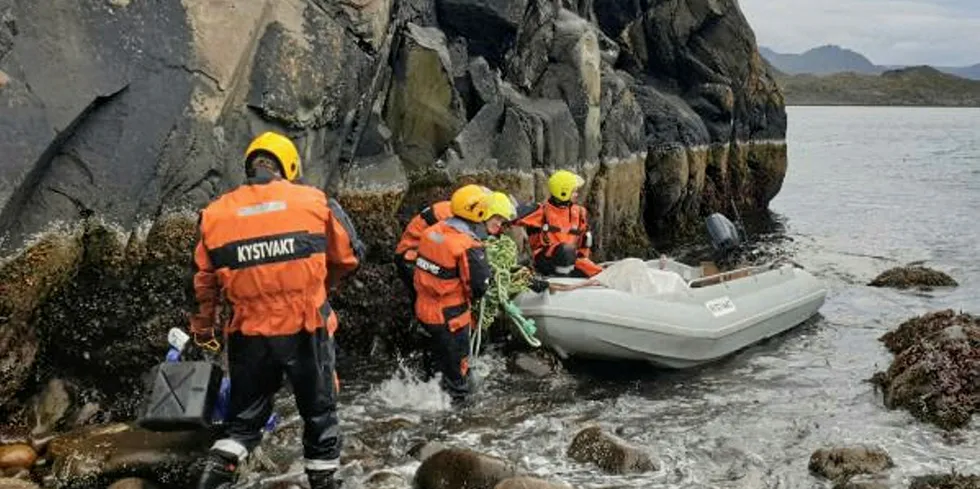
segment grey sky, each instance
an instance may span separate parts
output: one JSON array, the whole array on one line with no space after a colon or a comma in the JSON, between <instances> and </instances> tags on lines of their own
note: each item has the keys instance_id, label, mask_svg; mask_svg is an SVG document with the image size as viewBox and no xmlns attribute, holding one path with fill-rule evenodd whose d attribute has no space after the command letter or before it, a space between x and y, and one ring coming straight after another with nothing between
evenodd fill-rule
<instances>
[{"instance_id":1,"label":"grey sky","mask_svg":"<svg viewBox=\"0 0 980 489\"><path fill-rule=\"evenodd\" d=\"M879 65L907 64L970 65L980 62L980 0L737 0L756 34L758 42L779 52L800 52L824 44L836 44L860 52Z\"/></svg>"}]
</instances>

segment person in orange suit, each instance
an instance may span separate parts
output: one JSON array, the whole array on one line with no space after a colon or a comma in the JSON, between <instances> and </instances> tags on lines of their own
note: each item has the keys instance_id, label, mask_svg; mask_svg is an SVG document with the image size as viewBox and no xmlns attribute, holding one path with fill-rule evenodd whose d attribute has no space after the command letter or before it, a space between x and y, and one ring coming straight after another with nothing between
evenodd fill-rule
<instances>
[{"instance_id":1,"label":"person in orange suit","mask_svg":"<svg viewBox=\"0 0 980 489\"><path fill-rule=\"evenodd\" d=\"M333 337L339 322L328 300L328 285L358 268L364 252L345 212L321 190L295 182L302 172L298 150L288 137L268 131L255 138L245 152L246 182L216 199L200 213L199 236L194 255L195 272L193 281L197 310L191 317L191 330L200 345L216 337L216 310L220 295L225 297L234 312L226 330L228 334L227 352L231 385L226 437L213 443L197 489L228 487L238 479L237 469L261 440L261 430L272 409L273 398L284 376L290 380L300 414L304 421L303 445L305 470L312 489L334 489L342 442L335 403L339 385L335 371L335 349Z\"/></svg>"},{"instance_id":2,"label":"person in orange suit","mask_svg":"<svg viewBox=\"0 0 980 489\"><path fill-rule=\"evenodd\" d=\"M577 203L580 188L584 185L584 180L578 175L566 170L559 170L550 176L548 184L550 197L547 201L525 210L524 214L517 218L515 224L524 227L527 232L532 253L535 270L545 276L567 276L585 278L593 277L602 271L602 267L591 261L592 235L589 229L587 210Z\"/></svg>"},{"instance_id":3,"label":"person in orange suit","mask_svg":"<svg viewBox=\"0 0 980 489\"><path fill-rule=\"evenodd\" d=\"M500 213L512 214L513 210L491 213L491 207L494 203L493 193L484 187L472 184L461 187L453 193L450 202L453 216L425 229L419 241L414 273L414 284L417 294L415 305L416 318L429 337L429 360L430 368L441 373L441 386L451 397L455 405L464 404L471 392L469 365L470 332L475 325L471 308L472 302L481 299L489 288L492 274L482 242L488 236L488 228L496 233L508 218Z\"/></svg>"}]
</instances>

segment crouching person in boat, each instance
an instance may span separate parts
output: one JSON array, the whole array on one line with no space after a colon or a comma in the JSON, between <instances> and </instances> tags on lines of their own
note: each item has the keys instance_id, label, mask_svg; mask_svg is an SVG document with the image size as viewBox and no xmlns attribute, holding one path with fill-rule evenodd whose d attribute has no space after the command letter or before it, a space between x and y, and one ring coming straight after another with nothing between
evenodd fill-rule
<instances>
[{"instance_id":1,"label":"crouching person in boat","mask_svg":"<svg viewBox=\"0 0 980 489\"><path fill-rule=\"evenodd\" d=\"M564 170L560 170L551 175L548 184L550 197L547 201L525 211L514 223L526 228L532 252L534 267L538 273L547 276L566 276L584 278L593 277L602 271L602 267L591 260L592 236L589 228L586 208L577 203L580 188L584 185L584 179L577 174Z\"/></svg>"},{"instance_id":2,"label":"crouching person in boat","mask_svg":"<svg viewBox=\"0 0 980 489\"><path fill-rule=\"evenodd\" d=\"M233 315L228 328L228 361L231 386L225 437L212 446L196 488L211 489L230 486L238 479L237 469L260 441L261 430L273 407L273 396L279 390L284 373L289 380L305 427L303 437L305 469L312 489L335 489L334 473L338 467L342 441L335 407L339 386L335 370L334 332L338 321L327 300L327 280L334 282L358 267L363 251L344 211L320 189L294 183L301 171L299 154L291 140L281 134L263 133L252 142L245 154L247 182L215 200L200 213L199 237L194 256L196 270L193 281L198 310L191 318L191 330L200 344L215 339L215 309L220 293L232 305Z\"/></svg>"},{"instance_id":3,"label":"crouching person in boat","mask_svg":"<svg viewBox=\"0 0 980 489\"><path fill-rule=\"evenodd\" d=\"M450 199L451 217L425 229L420 237L414 271L414 283L417 296L415 304L416 317L430 337L428 370L442 373L441 386L451 397L455 405L465 404L471 391L469 364L471 330L475 325L471 307L473 302L482 298L490 286L491 272L482 241L490 234L498 234L509 217L516 214L509 199L505 194L506 205L487 188L476 185L467 185L455 191Z\"/></svg>"}]
</instances>

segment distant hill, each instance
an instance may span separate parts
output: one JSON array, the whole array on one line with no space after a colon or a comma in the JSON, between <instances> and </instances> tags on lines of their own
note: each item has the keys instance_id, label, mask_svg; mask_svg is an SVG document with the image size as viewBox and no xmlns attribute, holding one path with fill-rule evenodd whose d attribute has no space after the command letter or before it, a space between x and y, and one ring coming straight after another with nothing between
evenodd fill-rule
<instances>
[{"instance_id":1,"label":"distant hill","mask_svg":"<svg viewBox=\"0 0 980 489\"><path fill-rule=\"evenodd\" d=\"M819 75L843 72L868 73L878 73L885 71L873 64L868 58L854 51L831 45L826 45L811 49L801 54L790 54L778 53L768 48L760 47L760 53L778 70L788 74L815 74Z\"/></svg>"},{"instance_id":2,"label":"distant hill","mask_svg":"<svg viewBox=\"0 0 980 489\"><path fill-rule=\"evenodd\" d=\"M907 66L894 65L888 66L876 65L865 56L852 50L833 45L825 45L797 54L780 53L766 47L760 46L760 54L778 70L784 73L793 75L800 74L810 74L821 75L850 72L864 74L879 74L886 71L907 68ZM951 67L935 66L937 70L954 75L975 80L980 80L980 64L963 67Z\"/></svg>"},{"instance_id":3,"label":"distant hill","mask_svg":"<svg viewBox=\"0 0 980 489\"><path fill-rule=\"evenodd\" d=\"M799 74L795 75L780 73L776 74L777 82L783 91L787 105L868 105L980 107L980 81L966 79L926 66L887 70L881 74L841 73L826 75Z\"/></svg>"}]
</instances>

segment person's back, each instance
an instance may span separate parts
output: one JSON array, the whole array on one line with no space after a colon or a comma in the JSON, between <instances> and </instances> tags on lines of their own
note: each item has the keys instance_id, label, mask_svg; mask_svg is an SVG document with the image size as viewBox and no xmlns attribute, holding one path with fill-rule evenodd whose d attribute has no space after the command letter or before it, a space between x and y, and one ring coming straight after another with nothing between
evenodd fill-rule
<instances>
[{"instance_id":1,"label":"person's back","mask_svg":"<svg viewBox=\"0 0 980 489\"><path fill-rule=\"evenodd\" d=\"M457 218L450 218L426 229L419 244L416 268L424 272L414 274L414 284L419 296L415 304L416 317L424 324L446 324L452 332L470 324L472 320L468 306L472 296L470 278L469 260L460 259L468 252L472 253L482 249L478 237L465 222Z\"/></svg>"},{"instance_id":2,"label":"person's back","mask_svg":"<svg viewBox=\"0 0 980 489\"><path fill-rule=\"evenodd\" d=\"M357 259L351 252L350 238L344 232L328 239L326 225L332 218L325 194L318 189L281 180L252 179L249 183L223 195L203 211L201 226L205 248L234 312L228 331L240 331L244 334L273 336L293 334L303 329L311 331L323 325L322 321L330 318L330 334L336 329L336 318L330 313L322 319L320 308L326 301L327 263L330 255L330 266L351 269L357 267Z\"/></svg>"}]
</instances>

